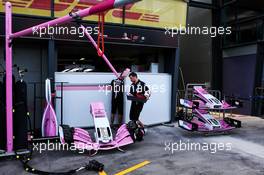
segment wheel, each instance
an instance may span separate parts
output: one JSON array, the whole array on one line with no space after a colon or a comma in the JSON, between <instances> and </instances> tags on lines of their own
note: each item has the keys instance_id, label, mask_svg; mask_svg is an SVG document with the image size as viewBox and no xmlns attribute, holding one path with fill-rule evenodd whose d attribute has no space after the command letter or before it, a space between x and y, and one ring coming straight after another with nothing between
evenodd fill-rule
<instances>
[{"instance_id":1,"label":"wheel","mask_svg":"<svg viewBox=\"0 0 264 175\"><path fill-rule=\"evenodd\" d=\"M62 143L62 137L66 143L72 143L74 141L73 138L73 134L72 130L74 130L68 125L61 125L60 127L62 132L60 132L60 136L61 140Z\"/></svg>"}]
</instances>

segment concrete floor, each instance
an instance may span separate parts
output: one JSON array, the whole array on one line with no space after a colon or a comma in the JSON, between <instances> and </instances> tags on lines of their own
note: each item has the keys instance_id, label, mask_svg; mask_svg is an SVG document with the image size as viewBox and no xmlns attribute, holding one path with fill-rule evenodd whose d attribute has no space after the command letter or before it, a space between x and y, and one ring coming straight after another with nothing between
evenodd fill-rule
<instances>
[{"instance_id":1,"label":"concrete floor","mask_svg":"<svg viewBox=\"0 0 264 175\"><path fill-rule=\"evenodd\" d=\"M260 175L264 175L264 119L249 117L242 117L243 127L233 131L228 134L220 135L214 135L206 136L202 134L187 132L177 127L173 128L172 127L160 126L149 128L144 141L136 144L125 147L126 153L122 153L116 150L104 152L101 152L92 158L86 155L69 152L47 152L40 154L35 153L31 165L36 168L48 171L63 171L78 167L91 159L95 159L105 164L105 170L108 174L112 175L120 171L146 160L152 161L150 164L129 174L138 175L172 175L176 174L193 175L222 175L220 174ZM23 171L21 164L15 160L2 160L0 163L0 174L14 175L19 174L28 174ZM196 143L202 145L204 149L188 151L184 150L176 150L176 142L179 146L180 143ZM165 144L174 143L174 152L170 151L166 148ZM213 146L209 151L205 145L209 146L219 144L217 153ZM227 149L227 144L231 144L231 150ZM98 174L84 172L82 174ZM223 147L219 148L220 143Z\"/></svg>"}]
</instances>

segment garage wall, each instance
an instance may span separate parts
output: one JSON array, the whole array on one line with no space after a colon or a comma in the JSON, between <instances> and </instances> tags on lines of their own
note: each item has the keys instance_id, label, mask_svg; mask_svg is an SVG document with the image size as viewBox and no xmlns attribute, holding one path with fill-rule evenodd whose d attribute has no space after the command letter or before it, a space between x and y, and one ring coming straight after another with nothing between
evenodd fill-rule
<instances>
[{"instance_id":1,"label":"garage wall","mask_svg":"<svg viewBox=\"0 0 264 175\"><path fill-rule=\"evenodd\" d=\"M211 82L211 74L212 70L211 63L212 51L211 53L212 47L211 49L212 40L209 35L186 35L180 37L180 65L183 71L185 82L185 84L192 82L192 83L196 82L200 83L205 82ZM191 26L201 26L199 27L207 26L211 27L212 16L211 11L206 9L196 8L190 7L189 9L188 24Z\"/></svg>"},{"instance_id":2,"label":"garage wall","mask_svg":"<svg viewBox=\"0 0 264 175\"><path fill-rule=\"evenodd\" d=\"M68 73L56 72L55 75L56 82L68 82L64 85L63 94L63 123L71 126L72 127L89 127L93 126L93 118L90 112L90 104L96 102L100 102L104 103L105 110L109 119L111 116L111 89L107 89L110 83L115 77L112 73L98 73L94 72L88 73L77 72L73 73ZM150 100L145 105L140 117L143 123L147 125L152 125L171 121L171 96L172 92L171 85L171 75L164 73L137 73L141 80L145 82L152 92ZM128 77L127 77L124 83L125 90L124 95L124 122L129 123L129 114L131 105L131 101L126 99L126 95L129 90L131 83ZM61 123L61 100L57 99L56 102L56 111L58 123ZM61 95L61 89L59 85L56 89L56 95L60 97ZM161 104L163 105L159 110L153 110Z\"/></svg>"},{"instance_id":3,"label":"garage wall","mask_svg":"<svg viewBox=\"0 0 264 175\"><path fill-rule=\"evenodd\" d=\"M238 47L229 49L225 49L223 52L223 90L223 95L228 96L234 96L240 99L245 99L243 104L244 104L243 108L237 109L236 108L235 112L240 114L251 115L252 110L253 106L252 101L248 100L254 95L254 86L256 73L257 53L257 45L249 45L251 46Z\"/></svg>"}]
</instances>

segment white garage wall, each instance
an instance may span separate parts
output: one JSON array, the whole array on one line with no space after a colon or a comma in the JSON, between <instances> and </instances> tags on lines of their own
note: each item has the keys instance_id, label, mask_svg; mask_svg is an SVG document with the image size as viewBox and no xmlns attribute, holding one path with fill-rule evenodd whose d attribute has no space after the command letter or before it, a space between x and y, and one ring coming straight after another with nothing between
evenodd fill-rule
<instances>
[{"instance_id":1,"label":"white garage wall","mask_svg":"<svg viewBox=\"0 0 264 175\"><path fill-rule=\"evenodd\" d=\"M93 102L102 102L104 103L108 118L110 119L111 113L111 94L109 91L108 93L101 91L98 89L90 89L91 85L94 85L98 87L98 84L109 84L115 78L112 73L55 73L55 82L68 82L63 92L63 123L69 125L73 127L89 127L93 126L93 121L92 117L90 113L89 104ZM145 124L149 125L161 123L170 121L171 97L171 76L167 74L162 74L140 73L139 78L146 82L147 85L155 91L156 91L157 87L161 87L163 92L153 92L151 98L145 105L141 115L142 120ZM124 97L124 114L125 122L129 121L130 100L128 101ZM60 123L61 110L60 105L61 107L60 100L56 100L56 112L59 123ZM125 81L125 86L129 86L131 84L128 78ZM61 92L59 89L55 92L57 96L60 96Z\"/></svg>"},{"instance_id":2,"label":"white garage wall","mask_svg":"<svg viewBox=\"0 0 264 175\"><path fill-rule=\"evenodd\" d=\"M149 125L160 124L158 123L169 122L171 119L171 77L169 74L161 73L157 74L143 73L139 73L138 75L139 79L145 82L147 86L151 89L152 93L151 94L150 100L146 102L140 116L140 119L144 124ZM124 105L125 103L124 109L125 117L126 121L129 121L129 113L130 109L131 101L125 100ZM129 78L127 78L125 82L125 84L131 84Z\"/></svg>"}]
</instances>

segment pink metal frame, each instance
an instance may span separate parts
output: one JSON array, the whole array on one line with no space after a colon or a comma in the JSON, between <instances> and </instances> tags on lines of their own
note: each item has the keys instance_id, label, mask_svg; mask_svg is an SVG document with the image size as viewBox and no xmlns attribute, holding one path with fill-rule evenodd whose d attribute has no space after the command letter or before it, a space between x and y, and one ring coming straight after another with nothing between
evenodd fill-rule
<instances>
[{"instance_id":1,"label":"pink metal frame","mask_svg":"<svg viewBox=\"0 0 264 175\"><path fill-rule=\"evenodd\" d=\"M13 97L12 90L12 41L13 39L21 37L32 34L33 29L40 28L49 27L47 26L53 27L51 26L61 25L73 21L75 16L82 18L87 16L106 11L112 9L116 7L120 7L137 1L139 0L107 0L103 2L92 7L75 12L73 15L67 15L63 17L52 20L26 29L12 34L12 6L10 2L5 2L5 8L6 38L6 93L6 114L7 136L7 152L13 152L13 106L12 95ZM118 74L104 54L103 58L106 62L115 75L118 77ZM87 36L91 41L94 46L97 46L92 37Z\"/></svg>"},{"instance_id":2,"label":"pink metal frame","mask_svg":"<svg viewBox=\"0 0 264 175\"><path fill-rule=\"evenodd\" d=\"M10 37L12 34L12 18L11 3L7 2L5 7L6 15L6 61L6 116L7 136L7 152L11 152L13 149L13 113L12 115L13 110L12 107L13 109L12 103L13 105L13 100L12 95L13 97L12 90L12 45L11 43L12 41Z\"/></svg>"}]
</instances>

